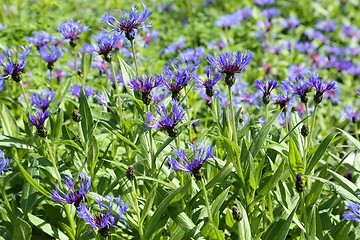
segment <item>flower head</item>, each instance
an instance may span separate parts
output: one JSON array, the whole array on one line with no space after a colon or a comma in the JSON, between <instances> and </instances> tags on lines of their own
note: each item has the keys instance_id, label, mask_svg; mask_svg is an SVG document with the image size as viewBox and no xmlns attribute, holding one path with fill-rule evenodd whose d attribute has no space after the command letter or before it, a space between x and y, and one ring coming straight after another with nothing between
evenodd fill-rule
<instances>
[{"instance_id":1,"label":"flower head","mask_svg":"<svg viewBox=\"0 0 360 240\"><path fill-rule=\"evenodd\" d=\"M336 83L333 81L331 81L327 84L325 81L321 80L318 74L313 74L309 79L309 84L315 89L316 93L314 97L314 100L316 104L318 104L322 101L323 95L325 92L333 90L336 88Z\"/></svg>"},{"instance_id":2,"label":"flower head","mask_svg":"<svg viewBox=\"0 0 360 240\"><path fill-rule=\"evenodd\" d=\"M360 88L358 88L356 92L356 95L360 97Z\"/></svg>"},{"instance_id":3,"label":"flower head","mask_svg":"<svg viewBox=\"0 0 360 240\"><path fill-rule=\"evenodd\" d=\"M20 82L21 78L21 73L24 73L27 62L26 63L26 58L30 51L30 50L31 49L22 47L21 50L23 52L19 52L17 49L13 48L16 53L15 57L12 53L12 49L8 49L4 52L7 58L7 59L6 63L4 57L2 60L0 57L0 64L4 69L4 73L2 77L0 77L0 78L4 78L11 77L14 81L19 82Z\"/></svg>"},{"instance_id":4,"label":"flower head","mask_svg":"<svg viewBox=\"0 0 360 240\"><path fill-rule=\"evenodd\" d=\"M307 93L308 93L312 90L312 86L308 83L310 82L305 81L305 76L304 72L299 72L301 73L294 75L292 78L292 82L290 79L289 83L289 87L291 92L296 95L300 97L301 101L306 104L308 102Z\"/></svg>"},{"instance_id":5,"label":"flower head","mask_svg":"<svg viewBox=\"0 0 360 240\"><path fill-rule=\"evenodd\" d=\"M80 178L80 185L79 190L75 188L76 183L74 183L72 177L68 176L66 176L64 183L67 189L66 193L61 190L60 189L58 185L56 183L56 190L52 190L51 199L56 202L70 204L74 204L75 207L79 207L80 203L84 201L85 197L86 194L90 192L91 188L91 183L90 179L86 174L82 173L81 172L79 176Z\"/></svg>"},{"instance_id":6,"label":"flower head","mask_svg":"<svg viewBox=\"0 0 360 240\"><path fill-rule=\"evenodd\" d=\"M239 73L244 69L253 61L254 55L251 51L247 51L243 53L233 52L235 53L227 52L218 56L214 56L212 53L207 57L207 61L215 68L221 73L225 73L226 75L225 81L227 85L231 86L233 85L235 80L234 77L235 73Z\"/></svg>"},{"instance_id":7,"label":"flower head","mask_svg":"<svg viewBox=\"0 0 360 240\"><path fill-rule=\"evenodd\" d=\"M94 89L90 86L84 86L86 87L79 85L75 85L69 90L69 94L70 93L75 96L79 98L80 100L81 93L81 89L84 88L86 98L87 98L93 95L94 93Z\"/></svg>"},{"instance_id":8,"label":"flower head","mask_svg":"<svg viewBox=\"0 0 360 240\"><path fill-rule=\"evenodd\" d=\"M221 78L221 75L218 71L215 75L213 72L214 69L211 67L209 66L205 68L206 78L204 81L200 79L198 79L198 87L204 87L207 95L208 96L211 98L214 94L214 89L213 89L216 84Z\"/></svg>"},{"instance_id":9,"label":"flower head","mask_svg":"<svg viewBox=\"0 0 360 240\"><path fill-rule=\"evenodd\" d=\"M175 150L174 153L176 157L177 158L172 158L169 162L170 165L172 170L180 170L192 173L195 177L196 179L200 180L201 176L200 171L203 164L206 160L213 157L212 152L213 148L211 147L206 148L205 146L198 144L194 145L190 144L193 153L190 160L185 154L184 150Z\"/></svg>"},{"instance_id":10,"label":"flower head","mask_svg":"<svg viewBox=\"0 0 360 240\"><path fill-rule=\"evenodd\" d=\"M97 47L96 47L92 44L85 44L82 51L84 52L95 53L103 56L105 61L110 63L112 59L111 52L115 50L120 40L119 36L116 34L108 34L104 33L106 34L100 34L97 38Z\"/></svg>"},{"instance_id":11,"label":"flower head","mask_svg":"<svg viewBox=\"0 0 360 240\"><path fill-rule=\"evenodd\" d=\"M56 46L44 46L39 48L39 53L41 57L44 61L48 63L48 69L51 70L52 70L53 66L54 63L61 57L63 53L62 53L61 49Z\"/></svg>"},{"instance_id":12,"label":"flower head","mask_svg":"<svg viewBox=\"0 0 360 240\"><path fill-rule=\"evenodd\" d=\"M25 38L27 41L33 45L38 49L50 43L56 45L60 42L57 39L46 32L45 31L41 31L39 32L35 32L33 33L33 37Z\"/></svg>"},{"instance_id":13,"label":"flower head","mask_svg":"<svg viewBox=\"0 0 360 240\"><path fill-rule=\"evenodd\" d=\"M37 128L38 132L38 135L42 137L46 137L47 136L47 132L45 128L44 124L46 120L49 116L50 115L48 110L44 111L44 113L42 110L38 111L36 115L34 114L29 115L29 117L28 118L30 123Z\"/></svg>"},{"instance_id":14,"label":"flower head","mask_svg":"<svg viewBox=\"0 0 360 240\"><path fill-rule=\"evenodd\" d=\"M259 6L263 6L262 7L271 5L275 3L275 0L255 0L255 4Z\"/></svg>"},{"instance_id":15,"label":"flower head","mask_svg":"<svg viewBox=\"0 0 360 240\"><path fill-rule=\"evenodd\" d=\"M180 121L184 118L185 114L185 110L184 110L179 102L175 100L171 100L171 110L168 114L166 107L163 103L158 107L157 112L161 119L157 120L151 112L148 113L146 117L147 122L146 124L148 128L156 128L160 130L164 130L167 131L168 135L173 138L177 136L177 133L175 128Z\"/></svg>"},{"instance_id":16,"label":"flower head","mask_svg":"<svg viewBox=\"0 0 360 240\"><path fill-rule=\"evenodd\" d=\"M272 90L277 88L278 82L274 80L269 80L267 83L267 84L258 80L255 83L255 87L263 92L263 102L264 104L268 104L270 101L270 94Z\"/></svg>"},{"instance_id":17,"label":"flower head","mask_svg":"<svg viewBox=\"0 0 360 240\"><path fill-rule=\"evenodd\" d=\"M156 87L160 86L161 83L163 83L163 78L162 76L152 75L146 75L148 76L140 77L136 77L132 80L130 81L129 86L131 88L135 91L143 93L142 94L142 101L147 105L149 105L152 97L151 94L152 89Z\"/></svg>"},{"instance_id":18,"label":"flower head","mask_svg":"<svg viewBox=\"0 0 360 240\"><path fill-rule=\"evenodd\" d=\"M42 110L43 111L45 111L54 100L55 95L52 91L48 90L45 90L41 92L34 93L31 99L33 104L38 108Z\"/></svg>"},{"instance_id":19,"label":"flower head","mask_svg":"<svg viewBox=\"0 0 360 240\"><path fill-rule=\"evenodd\" d=\"M119 20L113 16L109 13L107 13L103 16L102 21L106 24L110 26L112 31L124 33L126 37L129 41L132 41L135 37L137 30L142 26L140 25L144 24L147 19L151 14L151 12L143 3L143 11L142 13L138 12L136 7L135 6L131 6L131 10L129 12L125 11L116 11L120 14L120 18ZM144 27L147 27L146 23Z\"/></svg>"},{"instance_id":20,"label":"flower head","mask_svg":"<svg viewBox=\"0 0 360 240\"><path fill-rule=\"evenodd\" d=\"M57 30L62 34L62 36L65 40L69 40L71 46L74 47L76 46L76 40L79 39L79 35L83 32L89 31L90 29L88 26L84 25L80 25L80 21L76 21L76 22L71 19L63 23L59 26Z\"/></svg>"},{"instance_id":21,"label":"flower head","mask_svg":"<svg viewBox=\"0 0 360 240\"><path fill-rule=\"evenodd\" d=\"M6 158L3 150L0 150L0 172L3 176L5 172L5 171L10 170L10 167L11 159Z\"/></svg>"},{"instance_id":22,"label":"flower head","mask_svg":"<svg viewBox=\"0 0 360 240\"><path fill-rule=\"evenodd\" d=\"M354 106L346 106L342 112L342 115L346 120L347 118L350 122L355 123L356 123L356 121L360 119L360 111L357 111L356 107Z\"/></svg>"},{"instance_id":23,"label":"flower head","mask_svg":"<svg viewBox=\"0 0 360 240\"><path fill-rule=\"evenodd\" d=\"M347 220L354 221L360 223L360 205L357 203L355 203L349 202L347 206L349 209L348 211L344 212L343 216L343 220Z\"/></svg>"},{"instance_id":24,"label":"flower head","mask_svg":"<svg viewBox=\"0 0 360 240\"><path fill-rule=\"evenodd\" d=\"M92 214L89 209L84 203L79 206L77 214L82 219L103 237L107 236L111 227L116 227L118 222L124 222L123 217L124 213L127 211L128 207L121 199L121 197L114 198L111 196L107 196L97 200L100 209L100 213L96 214Z\"/></svg>"},{"instance_id":25,"label":"flower head","mask_svg":"<svg viewBox=\"0 0 360 240\"><path fill-rule=\"evenodd\" d=\"M94 95L94 96L98 103L102 105L103 108L107 109L109 105L109 103L106 97L99 92L95 94Z\"/></svg>"}]
</instances>

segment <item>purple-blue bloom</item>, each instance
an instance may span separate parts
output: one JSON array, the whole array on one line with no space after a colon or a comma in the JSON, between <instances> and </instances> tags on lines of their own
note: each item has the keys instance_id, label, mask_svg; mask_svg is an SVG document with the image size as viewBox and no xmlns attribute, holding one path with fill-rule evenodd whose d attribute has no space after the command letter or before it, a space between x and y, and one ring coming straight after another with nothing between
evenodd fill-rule
<instances>
[{"instance_id":1,"label":"purple-blue bloom","mask_svg":"<svg viewBox=\"0 0 360 240\"><path fill-rule=\"evenodd\" d=\"M181 37L178 41L173 43L169 45L164 49L161 51L161 55L165 54L165 55L178 53L181 49L185 47L185 40L182 38Z\"/></svg>"},{"instance_id":2,"label":"purple-blue bloom","mask_svg":"<svg viewBox=\"0 0 360 240\"><path fill-rule=\"evenodd\" d=\"M75 96L79 98L80 100L81 92L81 88L85 88L84 91L85 89L85 94L86 98L87 98L93 95L94 93L94 89L90 86L84 86L86 87L76 84L78 85L74 85L69 91L69 93L70 93Z\"/></svg>"},{"instance_id":3,"label":"purple-blue bloom","mask_svg":"<svg viewBox=\"0 0 360 240\"><path fill-rule=\"evenodd\" d=\"M264 104L268 104L270 101L270 95L271 91L277 88L278 84L278 82L274 80L269 80L267 83L256 80L255 84L255 88L256 88L262 91L263 93L263 102Z\"/></svg>"},{"instance_id":4,"label":"purple-blue bloom","mask_svg":"<svg viewBox=\"0 0 360 240\"><path fill-rule=\"evenodd\" d=\"M360 111L357 111L357 108L354 106L347 106L343 109L342 114L342 115L346 120L347 118L350 122L355 123L360 119Z\"/></svg>"},{"instance_id":5,"label":"purple-blue bloom","mask_svg":"<svg viewBox=\"0 0 360 240\"><path fill-rule=\"evenodd\" d=\"M76 182L74 184L72 177L68 176L66 176L64 183L66 187L66 192L64 192L59 188L58 184L55 184L56 188L56 190L52 190L51 199L55 202L61 203L72 204L76 207L78 207L79 206L81 202L85 201L85 195L89 193L91 189L91 183L90 179L86 174L82 173L81 172L79 176L80 178L80 187L77 189L75 188Z\"/></svg>"},{"instance_id":6,"label":"purple-blue bloom","mask_svg":"<svg viewBox=\"0 0 360 240\"><path fill-rule=\"evenodd\" d=\"M214 89L213 89L216 84L221 78L221 75L218 71L216 74L212 71L214 70L212 67L208 66L205 69L206 76L206 80L204 80L198 79L197 83L199 88L204 87L207 95L208 96L211 98L214 94Z\"/></svg>"},{"instance_id":7,"label":"purple-blue bloom","mask_svg":"<svg viewBox=\"0 0 360 240\"><path fill-rule=\"evenodd\" d=\"M48 69L51 70L53 69L53 64L61 57L63 53L62 53L61 49L56 46L44 46L39 48L39 53L41 57L48 65Z\"/></svg>"},{"instance_id":8,"label":"purple-blue bloom","mask_svg":"<svg viewBox=\"0 0 360 240\"><path fill-rule=\"evenodd\" d=\"M116 34L108 34L104 33L106 34L100 34L97 38L97 47L96 47L92 44L84 44L82 52L84 52L95 53L104 57L104 60L110 63L112 59L111 52L115 50L120 40L119 36L115 33Z\"/></svg>"},{"instance_id":9,"label":"purple-blue bloom","mask_svg":"<svg viewBox=\"0 0 360 240\"><path fill-rule=\"evenodd\" d=\"M355 203L349 202L347 206L349 210L343 213L343 220L347 220L354 221L360 223L360 205L357 203Z\"/></svg>"},{"instance_id":10,"label":"purple-blue bloom","mask_svg":"<svg viewBox=\"0 0 360 240\"><path fill-rule=\"evenodd\" d=\"M179 56L179 58L184 60L186 62L191 62L189 61L195 62L199 60L197 59L203 58L205 55L205 48L201 47L198 47L194 49L187 49L181 52Z\"/></svg>"},{"instance_id":11,"label":"purple-blue bloom","mask_svg":"<svg viewBox=\"0 0 360 240\"><path fill-rule=\"evenodd\" d=\"M324 81L320 79L318 74L313 74L309 79L309 84L315 89L316 93L314 97L314 100L316 104L318 104L322 101L323 95L326 91L327 92L336 88L336 84L334 81L330 81L328 84Z\"/></svg>"},{"instance_id":12,"label":"purple-blue bloom","mask_svg":"<svg viewBox=\"0 0 360 240\"><path fill-rule=\"evenodd\" d=\"M131 88L135 91L143 93L142 94L142 101L147 105L149 105L152 99L151 92L153 88L160 86L163 82L164 81L162 76L152 75L145 75L147 76L140 77L136 77L131 80L128 85Z\"/></svg>"},{"instance_id":13,"label":"purple-blue bloom","mask_svg":"<svg viewBox=\"0 0 360 240\"><path fill-rule=\"evenodd\" d=\"M164 65L163 72L164 70L163 76L165 80L164 83L167 88L172 92L172 98L178 100L179 100L179 92L188 84L191 79L196 79L199 77L198 76L195 72L199 64L199 63L196 59L195 62L188 62L182 59L173 59L175 60L171 60L169 65L165 66Z\"/></svg>"},{"instance_id":14,"label":"purple-blue bloom","mask_svg":"<svg viewBox=\"0 0 360 240\"><path fill-rule=\"evenodd\" d=\"M69 41L71 46L74 47L76 46L76 40L79 39L79 35L83 32L89 31L90 29L88 26L84 25L80 25L80 21L76 21L76 22L71 19L63 23L58 27L57 31L61 33L63 38L64 39Z\"/></svg>"},{"instance_id":15,"label":"purple-blue bloom","mask_svg":"<svg viewBox=\"0 0 360 240\"><path fill-rule=\"evenodd\" d=\"M96 97L97 102L103 106L103 108L107 109L108 107L109 102L108 101L104 95L100 94L100 92L96 94L94 94L95 99Z\"/></svg>"},{"instance_id":16,"label":"purple-blue bloom","mask_svg":"<svg viewBox=\"0 0 360 240\"><path fill-rule=\"evenodd\" d=\"M28 48L21 47L21 48L22 53L17 50L19 49L13 48L16 54L15 58L12 53L11 49L7 49L5 52L6 58L7 56L7 60L5 63L5 58L0 58L0 64L3 68L4 69L4 73L1 78L6 78L11 77L14 81L19 82L20 82L21 78L21 73L24 73L25 71L26 66L27 62L26 63L26 58L30 51L30 49Z\"/></svg>"},{"instance_id":17,"label":"purple-blue bloom","mask_svg":"<svg viewBox=\"0 0 360 240\"><path fill-rule=\"evenodd\" d=\"M10 168L10 164L12 160L5 157L4 151L2 150L0 150L0 171L1 175L4 175L5 171L12 169Z\"/></svg>"},{"instance_id":18,"label":"purple-blue bloom","mask_svg":"<svg viewBox=\"0 0 360 240\"><path fill-rule=\"evenodd\" d=\"M289 86L292 93L300 97L301 101L306 104L308 102L307 93L311 91L312 89L311 85L306 81L305 80L305 74L306 73L302 72L298 74L293 76L292 79L294 80L290 81L292 80L289 81Z\"/></svg>"},{"instance_id":19,"label":"purple-blue bloom","mask_svg":"<svg viewBox=\"0 0 360 240\"><path fill-rule=\"evenodd\" d=\"M176 127L178 123L184 119L185 113L186 111L182 108L181 103L175 100L173 100L169 103L171 104L171 109L169 113L168 112L165 105L163 103L157 108L157 112L160 117L160 119L159 120L155 118L153 114L150 111L146 116L146 124L148 128L156 128L160 130L164 130L167 131L168 135L173 138L177 136Z\"/></svg>"},{"instance_id":20,"label":"purple-blue bloom","mask_svg":"<svg viewBox=\"0 0 360 240\"><path fill-rule=\"evenodd\" d=\"M206 160L213 157L212 151L213 149L211 146L207 148L202 144L190 144L190 146L192 150L192 154L191 159L187 157L184 150L174 150L174 155L175 153L176 158L172 158L169 162L170 165L172 170L179 170L188 172L192 173L197 180L201 180L201 175L200 171L202 166Z\"/></svg>"},{"instance_id":21,"label":"purple-blue bloom","mask_svg":"<svg viewBox=\"0 0 360 240\"><path fill-rule=\"evenodd\" d=\"M102 20L103 22L111 27L111 31L120 32L120 33L124 33L126 37L129 41L131 41L135 38L135 34L142 24L145 24L145 28L149 26L145 22L151 14L151 12L143 3L143 11L142 13L138 12L136 7L135 6L131 6L131 10L129 12L125 11L116 11L120 14L120 18L119 20L117 19L109 13L107 13L103 16Z\"/></svg>"},{"instance_id":22,"label":"purple-blue bloom","mask_svg":"<svg viewBox=\"0 0 360 240\"><path fill-rule=\"evenodd\" d=\"M360 88L358 88L356 92L356 95L360 97Z\"/></svg>"},{"instance_id":23,"label":"purple-blue bloom","mask_svg":"<svg viewBox=\"0 0 360 240\"><path fill-rule=\"evenodd\" d=\"M275 3L275 0L255 0L255 4L259 6L267 6L271 5Z\"/></svg>"},{"instance_id":24,"label":"purple-blue bloom","mask_svg":"<svg viewBox=\"0 0 360 240\"><path fill-rule=\"evenodd\" d=\"M128 207L121 199L120 195L116 198L110 196L106 196L101 199L100 197L97 201L99 208L100 213L96 214L92 214L90 211L91 208L87 208L84 203L79 206L77 214L82 219L103 237L107 236L109 232L111 227L117 227L116 225L120 222L125 222L123 218L124 213L127 211Z\"/></svg>"},{"instance_id":25,"label":"purple-blue bloom","mask_svg":"<svg viewBox=\"0 0 360 240\"><path fill-rule=\"evenodd\" d=\"M46 120L49 116L50 115L48 110L44 111L44 112L41 110L37 112L35 116L35 114L28 115L30 116L28 118L30 123L37 128L38 132L38 135L42 137L46 137L47 133L44 124Z\"/></svg>"},{"instance_id":26,"label":"purple-blue bloom","mask_svg":"<svg viewBox=\"0 0 360 240\"><path fill-rule=\"evenodd\" d=\"M55 95L52 91L48 90L45 90L41 92L34 93L31 99L33 104L38 108L44 111L45 111L54 100Z\"/></svg>"},{"instance_id":27,"label":"purple-blue bloom","mask_svg":"<svg viewBox=\"0 0 360 240\"><path fill-rule=\"evenodd\" d=\"M233 85L235 81L234 77L235 73L239 73L244 69L253 61L254 55L251 51L247 51L243 53L236 52L232 53L233 52L228 52L214 56L211 52L209 55L206 59L209 63L221 73L225 73L226 74L225 81L228 86L232 86Z\"/></svg>"},{"instance_id":28,"label":"purple-blue bloom","mask_svg":"<svg viewBox=\"0 0 360 240\"><path fill-rule=\"evenodd\" d=\"M53 45L58 45L59 41L53 36L44 31L39 31L41 32L33 32L33 37L26 38L24 39L33 45L38 49L50 43L55 44Z\"/></svg>"},{"instance_id":29,"label":"purple-blue bloom","mask_svg":"<svg viewBox=\"0 0 360 240\"><path fill-rule=\"evenodd\" d=\"M295 29L300 23L300 21L295 17L290 17L292 18L287 18L282 21L281 24L283 27L290 30L291 29Z\"/></svg>"},{"instance_id":30,"label":"purple-blue bloom","mask_svg":"<svg viewBox=\"0 0 360 240\"><path fill-rule=\"evenodd\" d=\"M316 47L311 43L313 42L300 42L296 44L296 50L300 52L305 54L309 54L313 53L316 49Z\"/></svg>"},{"instance_id":31,"label":"purple-blue bloom","mask_svg":"<svg viewBox=\"0 0 360 240\"><path fill-rule=\"evenodd\" d=\"M327 20L324 20L317 22L316 27L316 29L326 32L331 32L335 30L337 25L335 21Z\"/></svg>"},{"instance_id":32,"label":"purple-blue bloom","mask_svg":"<svg viewBox=\"0 0 360 240\"><path fill-rule=\"evenodd\" d=\"M271 9L266 9L261 12L262 16L269 20L280 15L279 11L278 10L274 8L269 8Z\"/></svg>"}]
</instances>

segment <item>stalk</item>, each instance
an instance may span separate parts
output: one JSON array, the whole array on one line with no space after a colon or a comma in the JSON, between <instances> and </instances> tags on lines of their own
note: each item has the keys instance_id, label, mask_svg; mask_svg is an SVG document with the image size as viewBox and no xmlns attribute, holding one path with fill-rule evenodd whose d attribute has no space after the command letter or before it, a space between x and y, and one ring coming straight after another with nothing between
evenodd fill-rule
<instances>
[{"instance_id":1,"label":"stalk","mask_svg":"<svg viewBox=\"0 0 360 240\"><path fill-rule=\"evenodd\" d=\"M21 82L20 83L20 84L23 96L24 96L24 101L26 102L27 112L28 114L30 110L30 107L29 102L27 97L23 86Z\"/></svg>"},{"instance_id":2,"label":"stalk","mask_svg":"<svg viewBox=\"0 0 360 240\"><path fill-rule=\"evenodd\" d=\"M55 155L51 146L48 140L49 139L45 139L47 150L48 148L48 154L49 152L50 159L54 168L54 169L59 186L62 186L61 177L60 175L57 167L57 163Z\"/></svg>"},{"instance_id":3,"label":"stalk","mask_svg":"<svg viewBox=\"0 0 360 240\"><path fill-rule=\"evenodd\" d=\"M131 40L131 46L134 62L135 64L136 76L139 76L138 65L136 54L134 40Z\"/></svg>"},{"instance_id":4,"label":"stalk","mask_svg":"<svg viewBox=\"0 0 360 240\"><path fill-rule=\"evenodd\" d=\"M202 189L204 193L204 198L205 202L208 215L209 223L212 224L213 224L213 220L210 207L208 198L206 188L205 182L203 174L202 173L201 179L201 183Z\"/></svg>"},{"instance_id":5,"label":"stalk","mask_svg":"<svg viewBox=\"0 0 360 240\"><path fill-rule=\"evenodd\" d=\"M76 228L74 220L71 214L71 208L70 210L71 205L67 204L65 206L65 210L70 226L71 229L74 236L76 236Z\"/></svg>"},{"instance_id":6,"label":"stalk","mask_svg":"<svg viewBox=\"0 0 360 240\"><path fill-rule=\"evenodd\" d=\"M228 85L228 89L230 101L230 106L232 126L231 129L232 127L232 139L235 143L236 145L237 143L237 135L235 119L235 115L234 111L232 95L231 86Z\"/></svg>"},{"instance_id":7,"label":"stalk","mask_svg":"<svg viewBox=\"0 0 360 240\"><path fill-rule=\"evenodd\" d=\"M9 210L10 212L11 210L11 206L7 197L5 188L4 184L0 184L1 186L0 185L2 195L3 197L4 202L6 206Z\"/></svg>"}]
</instances>

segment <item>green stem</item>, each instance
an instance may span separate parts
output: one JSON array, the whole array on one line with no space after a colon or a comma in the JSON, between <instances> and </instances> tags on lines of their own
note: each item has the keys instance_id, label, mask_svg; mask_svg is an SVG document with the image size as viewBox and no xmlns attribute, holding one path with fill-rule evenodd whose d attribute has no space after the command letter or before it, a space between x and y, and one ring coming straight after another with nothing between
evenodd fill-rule
<instances>
[{"instance_id":1,"label":"green stem","mask_svg":"<svg viewBox=\"0 0 360 240\"><path fill-rule=\"evenodd\" d=\"M149 130L149 153L148 151L149 162L151 165L152 172L152 176L155 177L156 173L156 160L154 155L153 144L153 140L151 128ZM147 112L151 112L150 105L147 105Z\"/></svg>"},{"instance_id":2,"label":"green stem","mask_svg":"<svg viewBox=\"0 0 360 240\"><path fill-rule=\"evenodd\" d=\"M73 217L71 213L71 205L67 204L66 203L65 210L70 226L71 230L72 230L73 236L76 236L76 227Z\"/></svg>"},{"instance_id":3,"label":"green stem","mask_svg":"<svg viewBox=\"0 0 360 240\"><path fill-rule=\"evenodd\" d=\"M77 57L76 47L77 46L73 47L74 66L75 73L77 76L78 72Z\"/></svg>"},{"instance_id":4,"label":"green stem","mask_svg":"<svg viewBox=\"0 0 360 240\"><path fill-rule=\"evenodd\" d=\"M354 122L354 126L355 136L358 141L360 141L359 137L358 130L357 122Z\"/></svg>"},{"instance_id":5,"label":"green stem","mask_svg":"<svg viewBox=\"0 0 360 240\"><path fill-rule=\"evenodd\" d=\"M267 203L269 215L269 219L271 223L272 222L274 218L273 211L273 202L271 198L271 194L270 191L267 195Z\"/></svg>"},{"instance_id":6,"label":"green stem","mask_svg":"<svg viewBox=\"0 0 360 240\"><path fill-rule=\"evenodd\" d=\"M50 68L49 71L50 85L52 90L55 91L55 85L56 87L55 80L54 78L53 80L53 72Z\"/></svg>"},{"instance_id":7,"label":"green stem","mask_svg":"<svg viewBox=\"0 0 360 240\"><path fill-rule=\"evenodd\" d=\"M204 198L207 210L209 222L211 224L213 224L213 220L210 207L208 198L206 188L206 186L203 174L201 174L201 183L202 189L204 193Z\"/></svg>"},{"instance_id":8,"label":"green stem","mask_svg":"<svg viewBox=\"0 0 360 240\"><path fill-rule=\"evenodd\" d=\"M28 100L27 96L25 92L25 90L22 83L20 81L20 84L22 92L24 99L24 100L26 103L27 108L26 112L29 113L30 109L29 101Z\"/></svg>"},{"instance_id":9,"label":"green stem","mask_svg":"<svg viewBox=\"0 0 360 240\"><path fill-rule=\"evenodd\" d=\"M119 116L121 121L122 116L122 106L120 97L119 93L120 95L120 90L118 85L117 78L115 70L115 65L113 61L111 61L111 67L112 75L114 79L115 90L116 94L117 95L115 99L116 99L116 104L118 105L117 107L119 108L120 114Z\"/></svg>"},{"instance_id":10,"label":"green stem","mask_svg":"<svg viewBox=\"0 0 360 240\"><path fill-rule=\"evenodd\" d=\"M139 76L138 65L136 54L134 40L131 40L131 46L134 62L135 64L136 76Z\"/></svg>"},{"instance_id":11,"label":"green stem","mask_svg":"<svg viewBox=\"0 0 360 240\"><path fill-rule=\"evenodd\" d=\"M138 220L138 232L140 236L140 239L142 239L143 235L143 222L141 220L140 210L139 209L136 189L135 184L135 180L132 180L131 183L132 189L132 193L133 201L135 205L134 207L135 209Z\"/></svg>"},{"instance_id":12,"label":"green stem","mask_svg":"<svg viewBox=\"0 0 360 240\"><path fill-rule=\"evenodd\" d=\"M300 195L300 199L301 211L302 219L304 224L305 230L305 239L309 239L308 232L309 234L309 226L307 220L306 204L305 201L304 192L301 192Z\"/></svg>"},{"instance_id":13,"label":"green stem","mask_svg":"<svg viewBox=\"0 0 360 240\"><path fill-rule=\"evenodd\" d=\"M53 165L56 176L59 186L62 186L61 177L57 167L57 163L56 159L55 154L53 151L53 149L50 144L48 140L49 139L45 139L46 145L47 148L49 153L50 159Z\"/></svg>"},{"instance_id":14,"label":"green stem","mask_svg":"<svg viewBox=\"0 0 360 240\"><path fill-rule=\"evenodd\" d=\"M0 184L1 186L1 192L3 196L3 199L7 208L9 209L10 212L11 210L12 209L8 199L6 193L5 187L3 183Z\"/></svg>"},{"instance_id":15,"label":"green stem","mask_svg":"<svg viewBox=\"0 0 360 240\"><path fill-rule=\"evenodd\" d=\"M316 103L314 110L312 118L311 127L309 131L308 145L307 148L309 148L311 143L312 137L312 136L314 129L316 118L316 114L318 105Z\"/></svg>"},{"instance_id":16,"label":"green stem","mask_svg":"<svg viewBox=\"0 0 360 240\"><path fill-rule=\"evenodd\" d=\"M235 121L235 115L234 111L232 95L231 86L228 85L228 89L230 101L231 120L232 122L232 139L235 143L236 145L237 143L237 129Z\"/></svg>"}]
</instances>

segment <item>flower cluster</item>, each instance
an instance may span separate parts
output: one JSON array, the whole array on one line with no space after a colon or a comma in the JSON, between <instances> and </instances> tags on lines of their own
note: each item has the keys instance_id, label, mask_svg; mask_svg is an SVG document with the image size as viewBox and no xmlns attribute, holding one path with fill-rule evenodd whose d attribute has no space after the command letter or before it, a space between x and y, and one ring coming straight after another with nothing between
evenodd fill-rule
<instances>
[{"instance_id":1,"label":"flower cluster","mask_svg":"<svg viewBox=\"0 0 360 240\"><path fill-rule=\"evenodd\" d=\"M89 27L84 25L80 25L80 21L74 21L71 19L63 23L59 26L57 30L62 34L62 36L64 39L69 41L71 46L74 47L76 46L76 42L79 38L79 35L83 32L89 31L90 29Z\"/></svg>"},{"instance_id":2,"label":"flower cluster","mask_svg":"<svg viewBox=\"0 0 360 240\"><path fill-rule=\"evenodd\" d=\"M31 114L28 118L30 123L37 128L38 134L40 137L44 137L44 139L47 135L47 131L45 127L45 123L46 119L50 116L50 114L48 110L44 111L39 111L35 114Z\"/></svg>"},{"instance_id":3,"label":"flower cluster","mask_svg":"<svg viewBox=\"0 0 360 240\"><path fill-rule=\"evenodd\" d=\"M21 74L25 72L26 64L27 64L26 59L27 55L30 53L30 49L22 47L20 52L19 50L14 48L12 49L7 49L5 52L6 58L7 56L7 61L4 60L6 59L0 58L0 66L2 66L4 70L3 74L0 78L2 80L6 78L11 77L14 81L19 82L21 81ZM16 52L15 56L13 55L12 50Z\"/></svg>"},{"instance_id":4,"label":"flower cluster","mask_svg":"<svg viewBox=\"0 0 360 240\"><path fill-rule=\"evenodd\" d=\"M116 34L112 34L102 33L104 34L100 34L97 38L97 47L94 46L94 44L85 44L82 51L85 52L94 53L100 55L102 55L105 61L109 63L110 63L112 59L111 52L115 50L119 41L119 36Z\"/></svg>"},{"instance_id":5,"label":"flower cluster","mask_svg":"<svg viewBox=\"0 0 360 240\"><path fill-rule=\"evenodd\" d=\"M129 86L131 88L135 91L143 93L142 94L142 101L147 105L149 105L152 99L151 92L153 88L160 86L161 83L163 83L163 78L162 76L152 75L146 75L148 76L140 77L136 77L132 80L130 81Z\"/></svg>"},{"instance_id":6,"label":"flower cluster","mask_svg":"<svg viewBox=\"0 0 360 240\"><path fill-rule=\"evenodd\" d=\"M0 171L1 175L4 175L5 171L11 170L10 169L10 167L11 159L6 158L3 150L0 150Z\"/></svg>"},{"instance_id":7,"label":"flower cluster","mask_svg":"<svg viewBox=\"0 0 360 240\"><path fill-rule=\"evenodd\" d=\"M39 109L43 111L43 112L47 110L49 106L54 100L55 95L54 92L53 92L49 90L42 90L44 91L34 93L31 99L34 106Z\"/></svg>"}]
</instances>

